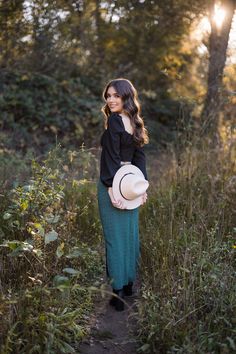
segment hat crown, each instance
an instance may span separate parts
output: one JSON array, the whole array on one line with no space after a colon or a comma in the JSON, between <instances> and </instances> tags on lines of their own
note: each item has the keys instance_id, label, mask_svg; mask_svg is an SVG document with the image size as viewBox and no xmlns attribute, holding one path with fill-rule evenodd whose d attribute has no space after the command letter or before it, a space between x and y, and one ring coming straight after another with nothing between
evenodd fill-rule
<instances>
[{"instance_id":1,"label":"hat crown","mask_svg":"<svg viewBox=\"0 0 236 354\"><path fill-rule=\"evenodd\" d=\"M149 182L146 180L144 175L140 168L132 164L125 164L118 169L113 179L112 189L114 198L122 200L124 205L126 209L133 209L139 206L142 202L142 196L145 192L149 186Z\"/></svg>"},{"instance_id":2,"label":"hat crown","mask_svg":"<svg viewBox=\"0 0 236 354\"><path fill-rule=\"evenodd\" d=\"M143 178L142 176L135 174L131 172L127 172L129 173L124 174L120 181L119 187L121 195L126 199L128 200L132 200L144 194L147 189L149 185L148 181Z\"/></svg>"}]
</instances>

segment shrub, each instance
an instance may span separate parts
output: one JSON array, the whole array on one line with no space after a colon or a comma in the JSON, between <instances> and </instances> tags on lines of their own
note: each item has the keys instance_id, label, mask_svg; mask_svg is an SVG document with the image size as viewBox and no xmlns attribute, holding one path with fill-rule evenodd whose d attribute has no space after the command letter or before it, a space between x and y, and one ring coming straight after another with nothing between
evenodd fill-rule
<instances>
[{"instance_id":1,"label":"shrub","mask_svg":"<svg viewBox=\"0 0 236 354\"><path fill-rule=\"evenodd\" d=\"M33 159L31 167L31 175L28 181L23 184L18 184L8 191L1 195L0 240L0 272L2 293L1 298L0 313L2 326L0 331L1 353L68 353L75 352L75 346L86 333L86 325L89 314L93 306L93 296L90 290L91 285L99 285L98 277L102 274L103 268L98 248L100 240L97 205L95 201L95 183L86 179L77 180L73 174L66 159L71 153L63 154L59 145L48 153L47 158L40 163ZM92 156L88 153L88 157L81 168L86 171ZM85 156L86 150L81 153Z\"/></svg>"}]
</instances>

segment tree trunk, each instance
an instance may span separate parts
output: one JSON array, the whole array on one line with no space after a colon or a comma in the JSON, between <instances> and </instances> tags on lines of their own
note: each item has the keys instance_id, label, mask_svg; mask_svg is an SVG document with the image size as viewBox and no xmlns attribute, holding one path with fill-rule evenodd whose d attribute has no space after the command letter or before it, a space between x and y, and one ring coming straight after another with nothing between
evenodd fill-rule
<instances>
[{"instance_id":1,"label":"tree trunk","mask_svg":"<svg viewBox=\"0 0 236 354\"><path fill-rule=\"evenodd\" d=\"M217 1L212 1L210 12L211 33L209 40L209 62L207 92L204 105L201 116L202 127L201 128L203 134L210 134L215 144L218 140L218 124L219 114L222 102L221 98L221 94L223 74L226 58L226 54L231 26L235 8L236 2L235 0L223 0L222 5L226 11L226 14L221 28L218 28L213 18L214 14L214 6Z\"/></svg>"}]
</instances>

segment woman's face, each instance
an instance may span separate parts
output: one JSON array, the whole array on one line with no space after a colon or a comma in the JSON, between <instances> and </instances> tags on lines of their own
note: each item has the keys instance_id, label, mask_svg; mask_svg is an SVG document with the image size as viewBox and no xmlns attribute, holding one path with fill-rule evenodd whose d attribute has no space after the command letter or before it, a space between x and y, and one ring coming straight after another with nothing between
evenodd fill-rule
<instances>
[{"instance_id":1,"label":"woman's face","mask_svg":"<svg viewBox=\"0 0 236 354\"><path fill-rule=\"evenodd\" d=\"M107 100L106 98L107 105L108 105L111 112L117 112L121 113L123 110L123 104L122 99L113 87L112 86L108 88L107 93Z\"/></svg>"}]
</instances>

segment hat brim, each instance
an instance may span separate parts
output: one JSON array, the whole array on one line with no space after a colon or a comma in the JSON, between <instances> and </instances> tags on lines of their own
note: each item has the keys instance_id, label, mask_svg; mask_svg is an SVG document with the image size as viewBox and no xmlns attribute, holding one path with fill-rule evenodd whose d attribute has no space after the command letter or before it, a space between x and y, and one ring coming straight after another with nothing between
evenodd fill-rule
<instances>
[{"instance_id":1,"label":"hat brim","mask_svg":"<svg viewBox=\"0 0 236 354\"><path fill-rule=\"evenodd\" d=\"M120 192L119 187L120 180L124 174L128 173L132 173L137 174L141 176L145 179L145 177L143 173L137 166L131 164L128 164L121 166L117 171L113 179L112 188L113 195L116 200L122 200L123 204L126 209L132 209L136 208L140 206L142 202L142 196L140 196L132 200L127 200L122 196Z\"/></svg>"}]
</instances>

